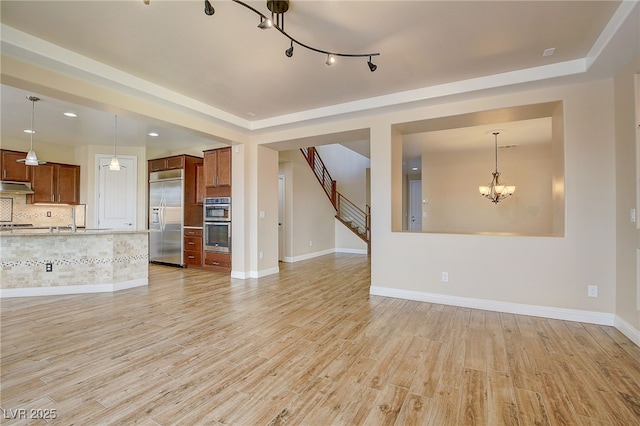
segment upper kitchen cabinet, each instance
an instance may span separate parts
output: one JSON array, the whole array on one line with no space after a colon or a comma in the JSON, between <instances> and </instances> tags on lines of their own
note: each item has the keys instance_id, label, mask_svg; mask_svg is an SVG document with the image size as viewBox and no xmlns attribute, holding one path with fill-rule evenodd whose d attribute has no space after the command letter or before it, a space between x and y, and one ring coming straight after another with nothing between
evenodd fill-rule
<instances>
[{"instance_id":1,"label":"upper kitchen cabinet","mask_svg":"<svg viewBox=\"0 0 640 426\"><path fill-rule=\"evenodd\" d=\"M185 169L185 156L181 155L174 156L161 158L150 160L148 161L149 172L178 169Z\"/></svg>"},{"instance_id":2,"label":"upper kitchen cabinet","mask_svg":"<svg viewBox=\"0 0 640 426\"><path fill-rule=\"evenodd\" d=\"M79 204L80 200L80 166L54 163L46 163L31 168L30 175L31 187L35 194L27 196L27 203L46 203L69 204Z\"/></svg>"},{"instance_id":3,"label":"upper kitchen cabinet","mask_svg":"<svg viewBox=\"0 0 640 426\"><path fill-rule=\"evenodd\" d=\"M6 181L29 182L29 177L28 168L24 162L16 162L20 159L25 160L27 153L7 150L0 150L0 167L2 170L2 175L1 179Z\"/></svg>"},{"instance_id":4,"label":"upper kitchen cabinet","mask_svg":"<svg viewBox=\"0 0 640 426\"><path fill-rule=\"evenodd\" d=\"M204 172L205 178L206 196L231 196L231 147L227 147L205 151L204 154Z\"/></svg>"}]
</instances>

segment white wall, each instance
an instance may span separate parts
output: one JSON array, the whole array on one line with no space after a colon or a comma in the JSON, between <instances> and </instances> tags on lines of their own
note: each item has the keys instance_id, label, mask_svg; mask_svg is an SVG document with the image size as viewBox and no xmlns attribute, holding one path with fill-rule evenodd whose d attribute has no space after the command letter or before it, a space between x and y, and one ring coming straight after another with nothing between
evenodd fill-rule
<instances>
[{"instance_id":1,"label":"white wall","mask_svg":"<svg viewBox=\"0 0 640 426\"><path fill-rule=\"evenodd\" d=\"M285 256L285 261L296 261L333 251L335 246L334 223L335 210L299 149L280 152L280 163L287 163L287 167L281 166L281 173L285 174L285 184L287 188L286 208L287 216L287 230L291 243ZM277 187L275 193L277 197Z\"/></svg>"},{"instance_id":2,"label":"white wall","mask_svg":"<svg viewBox=\"0 0 640 426\"><path fill-rule=\"evenodd\" d=\"M639 170L636 162L639 157L640 139L640 89L635 86L637 79L636 74L640 73L640 57L636 57L615 77L615 137L616 171L615 175L616 209L616 276L617 286L615 307L617 327L634 329L637 337L636 343L640 345L640 280L638 263L640 258L640 223L631 223L629 214L632 208L638 208L640 189Z\"/></svg>"},{"instance_id":3,"label":"white wall","mask_svg":"<svg viewBox=\"0 0 640 426\"><path fill-rule=\"evenodd\" d=\"M450 151L426 154L422 158L422 199L429 200L423 206L423 212L427 216L422 218L423 231L432 232L465 233L509 233L523 235L551 236L553 232L552 217L552 175L551 144L545 144L527 145L506 149L501 149L499 153L499 169L503 183L517 186L514 195L496 204L481 196L478 191L478 185L488 185L492 178L491 174L494 170L494 149L456 152Z\"/></svg>"},{"instance_id":4,"label":"white wall","mask_svg":"<svg viewBox=\"0 0 640 426\"><path fill-rule=\"evenodd\" d=\"M614 311L615 277L614 194L606 188L614 188L613 127L613 100L611 79L598 82L572 85L458 102L414 110L410 113L424 117L445 116L454 111L479 111L524 104L563 100L565 105L566 191L566 232L564 238L428 234L392 232L390 210L384 203L391 198L389 183L393 181L395 170L390 162L394 142L387 128L378 119L372 135L372 192L374 245L372 251L372 287L380 289L398 290L408 296L415 294L434 294L511 303L610 313ZM587 287L591 283L599 286L599 298L587 298ZM441 272L449 272L449 283L441 282ZM384 119L391 125L398 117L389 116Z\"/></svg>"},{"instance_id":5,"label":"white wall","mask_svg":"<svg viewBox=\"0 0 640 426\"><path fill-rule=\"evenodd\" d=\"M367 172L370 166L370 159L340 144L332 144L315 147L332 177L336 182L336 190L347 198L362 210L366 211L368 189ZM334 224L335 228L335 250L339 252L347 252L367 254L367 244L342 223L336 220Z\"/></svg>"}]
</instances>

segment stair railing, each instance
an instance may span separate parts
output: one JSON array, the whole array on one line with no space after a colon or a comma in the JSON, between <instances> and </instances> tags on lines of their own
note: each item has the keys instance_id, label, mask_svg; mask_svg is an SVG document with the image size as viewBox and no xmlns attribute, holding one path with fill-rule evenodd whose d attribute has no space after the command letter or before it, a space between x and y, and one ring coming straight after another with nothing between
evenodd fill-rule
<instances>
[{"instance_id":1,"label":"stair railing","mask_svg":"<svg viewBox=\"0 0 640 426\"><path fill-rule=\"evenodd\" d=\"M314 147L309 147L307 148L301 148L301 150L311 168L328 197L334 207L336 207L336 181L332 179L324 163Z\"/></svg>"},{"instance_id":2,"label":"stair railing","mask_svg":"<svg viewBox=\"0 0 640 426\"><path fill-rule=\"evenodd\" d=\"M370 207L366 205L366 211L364 211L336 190L336 181L332 179L324 163L314 147L309 147L300 149L332 204L336 211L336 218L352 230L357 235L368 244L368 250L370 250L370 234L371 228Z\"/></svg>"},{"instance_id":3,"label":"stair railing","mask_svg":"<svg viewBox=\"0 0 640 426\"><path fill-rule=\"evenodd\" d=\"M337 192L337 200L336 209L337 213L336 217L346 225L361 238L367 242L370 240L370 215L361 209L347 198L342 195L341 193ZM366 206L367 210L369 210L369 206Z\"/></svg>"}]
</instances>

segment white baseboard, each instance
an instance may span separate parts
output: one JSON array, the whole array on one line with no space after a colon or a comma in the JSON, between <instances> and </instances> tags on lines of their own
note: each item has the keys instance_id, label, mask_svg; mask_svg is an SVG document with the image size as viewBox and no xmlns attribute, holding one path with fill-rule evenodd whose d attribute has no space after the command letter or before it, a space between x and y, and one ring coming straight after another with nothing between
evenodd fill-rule
<instances>
[{"instance_id":1,"label":"white baseboard","mask_svg":"<svg viewBox=\"0 0 640 426\"><path fill-rule=\"evenodd\" d=\"M250 271L249 274L249 278L259 278L270 275L279 273L279 267L275 267L258 271Z\"/></svg>"},{"instance_id":2,"label":"white baseboard","mask_svg":"<svg viewBox=\"0 0 640 426\"><path fill-rule=\"evenodd\" d=\"M514 303L462 297L389 288L372 286L369 294L419 301L478 309L492 311L573 321L604 325L614 326L614 314L590 311Z\"/></svg>"},{"instance_id":3,"label":"white baseboard","mask_svg":"<svg viewBox=\"0 0 640 426\"><path fill-rule=\"evenodd\" d=\"M43 296L62 295L90 293L97 293L110 292L148 285L148 278L139 278L141 279L132 280L111 284L93 284L65 286L40 287L22 288L10 288L0 289L0 298L21 297Z\"/></svg>"},{"instance_id":4,"label":"white baseboard","mask_svg":"<svg viewBox=\"0 0 640 426\"><path fill-rule=\"evenodd\" d=\"M305 254L293 257L285 257L283 261L287 263L292 263L304 260L306 260L321 256L328 254L334 253L335 249L331 248L326 250L310 253Z\"/></svg>"},{"instance_id":5,"label":"white baseboard","mask_svg":"<svg viewBox=\"0 0 640 426\"><path fill-rule=\"evenodd\" d=\"M614 325L616 329L617 329L628 338L635 344L640 347L640 331L624 320L617 315L616 314L614 321Z\"/></svg>"},{"instance_id":6,"label":"white baseboard","mask_svg":"<svg viewBox=\"0 0 640 426\"><path fill-rule=\"evenodd\" d=\"M335 248L334 252L339 253L343 253L358 254L362 254L366 255L367 253L367 249L363 249L345 248Z\"/></svg>"},{"instance_id":7,"label":"white baseboard","mask_svg":"<svg viewBox=\"0 0 640 426\"><path fill-rule=\"evenodd\" d=\"M246 272L238 271L233 271L232 269L230 276L232 277L230 278L244 279L242 280L250 278L250 274Z\"/></svg>"}]
</instances>

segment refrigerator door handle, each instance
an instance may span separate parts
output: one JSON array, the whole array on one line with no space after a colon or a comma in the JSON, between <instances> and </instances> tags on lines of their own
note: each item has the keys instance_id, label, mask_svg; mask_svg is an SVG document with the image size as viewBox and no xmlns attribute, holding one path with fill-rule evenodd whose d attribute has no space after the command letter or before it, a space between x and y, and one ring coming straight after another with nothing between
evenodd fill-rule
<instances>
[{"instance_id":1,"label":"refrigerator door handle","mask_svg":"<svg viewBox=\"0 0 640 426\"><path fill-rule=\"evenodd\" d=\"M162 231L166 230L165 229L166 223L166 214L165 210L166 206L166 202L164 196L162 196L160 203L160 226Z\"/></svg>"}]
</instances>

